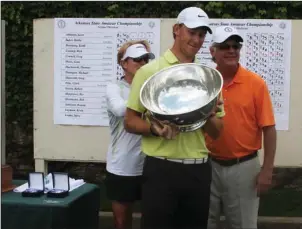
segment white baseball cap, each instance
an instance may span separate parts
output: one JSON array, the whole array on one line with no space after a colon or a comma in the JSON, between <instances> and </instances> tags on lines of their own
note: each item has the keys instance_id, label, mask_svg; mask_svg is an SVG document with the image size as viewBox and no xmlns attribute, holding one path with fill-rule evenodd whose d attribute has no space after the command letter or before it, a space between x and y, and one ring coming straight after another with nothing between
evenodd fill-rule
<instances>
[{"instance_id":1,"label":"white baseball cap","mask_svg":"<svg viewBox=\"0 0 302 229\"><path fill-rule=\"evenodd\" d=\"M229 38L233 36L237 38L239 42L243 42L243 38L242 37L239 33L234 27L228 26L221 26L216 28L213 34L212 41L214 43L222 43L228 39Z\"/></svg>"},{"instance_id":2,"label":"white baseball cap","mask_svg":"<svg viewBox=\"0 0 302 229\"><path fill-rule=\"evenodd\" d=\"M132 58L137 58L146 55L151 59L154 59L155 57L156 56L152 53L147 51L146 47L142 44L136 44L129 46L124 54L124 55L121 60L124 60L129 57Z\"/></svg>"},{"instance_id":3,"label":"white baseball cap","mask_svg":"<svg viewBox=\"0 0 302 229\"><path fill-rule=\"evenodd\" d=\"M206 28L211 35L212 33L212 31L208 24L208 15L201 9L197 7L190 7L186 8L180 12L177 18L177 23L179 24L183 24L187 27L191 29L194 28L202 27L206 27Z\"/></svg>"}]
</instances>

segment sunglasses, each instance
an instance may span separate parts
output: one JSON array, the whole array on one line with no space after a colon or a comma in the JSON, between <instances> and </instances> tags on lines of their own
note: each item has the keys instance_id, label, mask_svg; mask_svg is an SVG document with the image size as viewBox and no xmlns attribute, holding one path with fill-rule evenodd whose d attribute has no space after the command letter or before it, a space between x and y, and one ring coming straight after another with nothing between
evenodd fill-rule
<instances>
[{"instance_id":1,"label":"sunglasses","mask_svg":"<svg viewBox=\"0 0 302 229\"><path fill-rule=\"evenodd\" d=\"M243 44L239 44L239 43L231 45L224 43L225 44L220 44L215 47L217 47L221 50L230 50L228 49L233 48L234 50L238 50L241 49L242 45Z\"/></svg>"},{"instance_id":2,"label":"sunglasses","mask_svg":"<svg viewBox=\"0 0 302 229\"><path fill-rule=\"evenodd\" d=\"M146 55L139 57L135 58L131 58L134 62L138 62L138 63L142 61L144 61L146 63L150 62L149 61L149 56L147 55Z\"/></svg>"}]
</instances>

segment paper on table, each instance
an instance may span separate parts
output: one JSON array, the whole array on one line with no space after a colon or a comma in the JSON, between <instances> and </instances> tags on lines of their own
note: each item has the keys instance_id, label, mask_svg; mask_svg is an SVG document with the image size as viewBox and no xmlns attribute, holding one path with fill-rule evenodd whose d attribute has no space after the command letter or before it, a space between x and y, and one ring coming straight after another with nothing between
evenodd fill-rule
<instances>
[{"instance_id":1,"label":"paper on table","mask_svg":"<svg viewBox=\"0 0 302 229\"><path fill-rule=\"evenodd\" d=\"M69 178L70 185L70 189L69 192L70 192L77 188L81 186L85 183L83 179L80 179L76 180L72 178ZM52 184L51 174L48 174L45 178L44 180L45 184L45 188L44 193L46 193L53 188L53 182ZM26 183L18 187L13 190L15 192L21 192L25 191L28 187L28 183Z\"/></svg>"}]
</instances>

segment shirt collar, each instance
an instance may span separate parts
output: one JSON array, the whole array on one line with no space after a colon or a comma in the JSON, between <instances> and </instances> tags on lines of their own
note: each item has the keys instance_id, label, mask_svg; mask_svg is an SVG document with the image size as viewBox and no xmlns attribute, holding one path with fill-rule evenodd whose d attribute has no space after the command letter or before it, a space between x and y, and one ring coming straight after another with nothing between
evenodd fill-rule
<instances>
[{"instance_id":1,"label":"shirt collar","mask_svg":"<svg viewBox=\"0 0 302 229\"><path fill-rule=\"evenodd\" d=\"M169 48L164 54L164 58L166 59L168 63L172 65L172 64L176 64L180 62L178 60L177 58L172 52Z\"/></svg>"},{"instance_id":2,"label":"shirt collar","mask_svg":"<svg viewBox=\"0 0 302 229\"><path fill-rule=\"evenodd\" d=\"M180 64L179 60L177 58L169 48L164 54L164 58L166 59L168 63L172 65L173 64ZM193 63L198 63L197 59L195 56Z\"/></svg>"},{"instance_id":3,"label":"shirt collar","mask_svg":"<svg viewBox=\"0 0 302 229\"><path fill-rule=\"evenodd\" d=\"M244 69L240 63L239 62L239 66L235 75L233 79L229 85L233 83L238 83L240 84L244 82L243 76L244 78ZM217 70L217 67L216 68Z\"/></svg>"},{"instance_id":4,"label":"shirt collar","mask_svg":"<svg viewBox=\"0 0 302 229\"><path fill-rule=\"evenodd\" d=\"M125 77L123 77L119 80L120 84L126 85L125 86L129 87L131 85L123 78Z\"/></svg>"},{"instance_id":5,"label":"shirt collar","mask_svg":"<svg viewBox=\"0 0 302 229\"><path fill-rule=\"evenodd\" d=\"M244 69L240 63L237 71L234 77L233 82L236 83L243 83L244 81L243 76L244 78Z\"/></svg>"}]
</instances>

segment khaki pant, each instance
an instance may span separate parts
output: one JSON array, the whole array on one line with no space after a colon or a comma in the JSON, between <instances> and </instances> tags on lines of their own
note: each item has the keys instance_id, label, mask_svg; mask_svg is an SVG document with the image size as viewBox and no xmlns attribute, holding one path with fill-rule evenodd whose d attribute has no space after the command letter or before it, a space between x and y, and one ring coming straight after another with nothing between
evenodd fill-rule
<instances>
[{"instance_id":1,"label":"khaki pant","mask_svg":"<svg viewBox=\"0 0 302 229\"><path fill-rule=\"evenodd\" d=\"M257 221L259 202L259 198L257 197L256 186L256 178L261 168L258 157L232 166L222 166L211 160L212 168L212 174L211 193L209 214L208 229L217 229L222 211L226 217L227 229L257 229Z\"/></svg>"}]
</instances>

